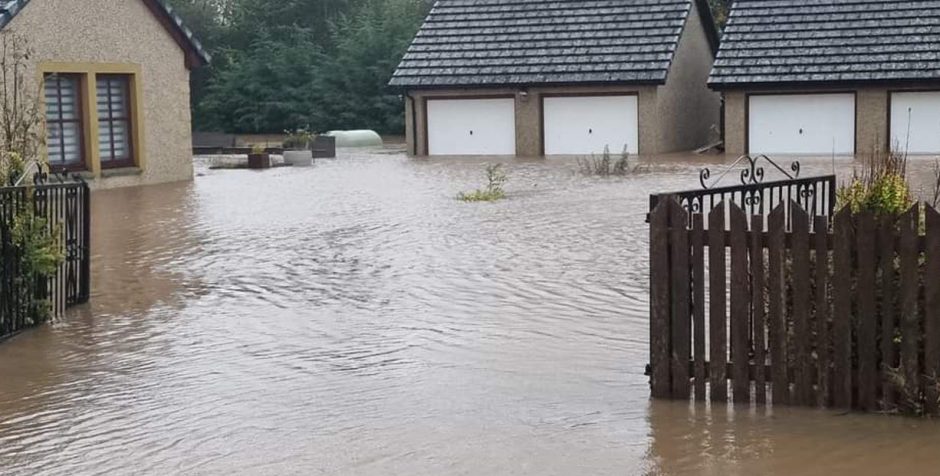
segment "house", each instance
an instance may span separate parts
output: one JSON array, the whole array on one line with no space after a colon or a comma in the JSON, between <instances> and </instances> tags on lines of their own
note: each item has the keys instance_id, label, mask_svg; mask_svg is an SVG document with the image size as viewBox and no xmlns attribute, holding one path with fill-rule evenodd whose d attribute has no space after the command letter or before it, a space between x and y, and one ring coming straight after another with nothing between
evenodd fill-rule
<instances>
[{"instance_id":1,"label":"house","mask_svg":"<svg viewBox=\"0 0 940 476\"><path fill-rule=\"evenodd\" d=\"M96 187L113 187L192 179L191 127L189 78L191 69L207 64L209 56L172 10L160 0L0 0L0 29L24 39L30 52L29 75L35 75L44 106L46 133L46 154L53 169L81 172Z\"/></svg>"},{"instance_id":2,"label":"house","mask_svg":"<svg viewBox=\"0 0 940 476\"><path fill-rule=\"evenodd\" d=\"M530 156L602 153L606 146L616 154L625 148L632 153L651 154L694 149L708 142L720 119L720 96L707 88L706 82L718 44L717 33L706 0L476 0L438 0L389 83L404 92L408 149L412 155L503 155Z\"/></svg>"},{"instance_id":3,"label":"house","mask_svg":"<svg viewBox=\"0 0 940 476\"><path fill-rule=\"evenodd\" d=\"M735 0L708 85L725 95L725 146L729 154L770 154L837 155L869 154L895 145L915 155L940 153L940 1L844 0Z\"/></svg>"}]
</instances>

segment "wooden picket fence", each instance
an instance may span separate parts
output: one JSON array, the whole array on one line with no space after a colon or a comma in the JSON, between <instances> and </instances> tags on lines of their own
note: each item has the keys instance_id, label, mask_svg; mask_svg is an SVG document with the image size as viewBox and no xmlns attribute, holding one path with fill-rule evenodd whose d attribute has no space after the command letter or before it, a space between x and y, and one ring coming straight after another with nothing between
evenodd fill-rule
<instances>
[{"instance_id":1,"label":"wooden picket fence","mask_svg":"<svg viewBox=\"0 0 940 476\"><path fill-rule=\"evenodd\" d=\"M934 208L917 206L896 218L843 210L833 217L808 215L797 203L782 203L768 214L749 217L733 202L717 206L706 215L690 212L672 199L661 202L650 215L651 273L651 387L655 398L710 400L718 402L820 406L871 411L938 412L938 376L940 372L940 214Z\"/></svg>"}]
</instances>

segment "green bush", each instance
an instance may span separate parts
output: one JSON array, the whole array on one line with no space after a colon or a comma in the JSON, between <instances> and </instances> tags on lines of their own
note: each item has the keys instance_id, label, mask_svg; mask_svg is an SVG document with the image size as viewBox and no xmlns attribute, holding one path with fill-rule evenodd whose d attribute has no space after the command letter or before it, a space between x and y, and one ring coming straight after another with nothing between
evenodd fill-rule
<instances>
[{"instance_id":1,"label":"green bush","mask_svg":"<svg viewBox=\"0 0 940 476\"><path fill-rule=\"evenodd\" d=\"M505 193L502 186L508 181L508 177L502 169L502 164L491 165L486 167L487 184L484 188L465 193L462 192L457 196L458 200L469 202L487 202L496 201L505 198Z\"/></svg>"},{"instance_id":2,"label":"green bush","mask_svg":"<svg viewBox=\"0 0 940 476\"><path fill-rule=\"evenodd\" d=\"M867 168L862 174L856 173L850 182L841 186L837 193L837 209L848 207L854 213L865 211L873 212L878 215L899 215L908 211L913 206L914 201L910 185L907 181L906 175L907 155L892 151L873 155L868 161Z\"/></svg>"}]
</instances>

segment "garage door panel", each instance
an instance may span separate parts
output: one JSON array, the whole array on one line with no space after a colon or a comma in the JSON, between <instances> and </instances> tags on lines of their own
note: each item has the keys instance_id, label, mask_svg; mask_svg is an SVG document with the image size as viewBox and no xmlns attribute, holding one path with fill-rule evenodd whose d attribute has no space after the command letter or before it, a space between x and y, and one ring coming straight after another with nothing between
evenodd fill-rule
<instances>
[{"instance_id":1,"label":"garage door panel","mask_svg":"<svg viewBox=\"0 0 940 476\"><path fill-rule=\"evenodd\" d=\"M638 102L636 96L583 96L581 97L547 97L543 99L544 149L546 155L574 155L601 154L607 146L612 153L619 153L626 147L630 153L638 153L638 119L637 114Z\"/></svg>"},{"instance_id":2,"label":"garage door panel","mask_svg":"<svg viewBox=\"0 0 940 476\"><path fill-rule=\"evenodd\" d=\"M749 154L787 154L826 155L834 153L838 155L851 155L855 153L855 94L809 94L805 95L757 95L749 97L748 126Z\"/></svg>"},{"instance_id":3,"label":"garage door panel","mask_svg":"<svg viewBox=\"0 0 940 476\"><path fill-rule=\"evenodd\" d=\"M428 155L515 155L515 113L514 98L494 98L492 99L432 99L427 101Z\"/></svg>"},{"instance_id":4,"label":"garage door panel","mask_svg":"<svg viewBox=\"0 0 940 476\"><path fill-rule=\"evenodd\" d=\"M891 145L911 154L935 154L940 153L940 90L931 92L897 92L891 94Z\"/></svg>"}]
</instances>

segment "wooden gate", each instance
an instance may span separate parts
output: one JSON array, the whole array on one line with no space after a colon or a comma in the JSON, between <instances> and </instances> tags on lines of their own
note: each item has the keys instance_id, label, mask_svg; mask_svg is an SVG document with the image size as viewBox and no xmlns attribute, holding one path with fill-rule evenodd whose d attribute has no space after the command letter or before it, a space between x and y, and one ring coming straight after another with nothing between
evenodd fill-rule
<instances>
[{"instance_id":1,"label":"wooden gate","mask_svg":"<svg viewBox=\"0 0 940 476\"><path fill-rule=\"evenodd\" d=\"M782 203L767 214L747 215L737 204L725 202L715 206L706 214L692 213L673 198L661 201L650 215L651 271L651 382L653 397L744 403L766 403L877 410L938 413L938 375L940 371L940 212L917 206L901 216L883 217L844 210L833 216L810 216L797 202Z\"/></svg>"}]
</instances>

